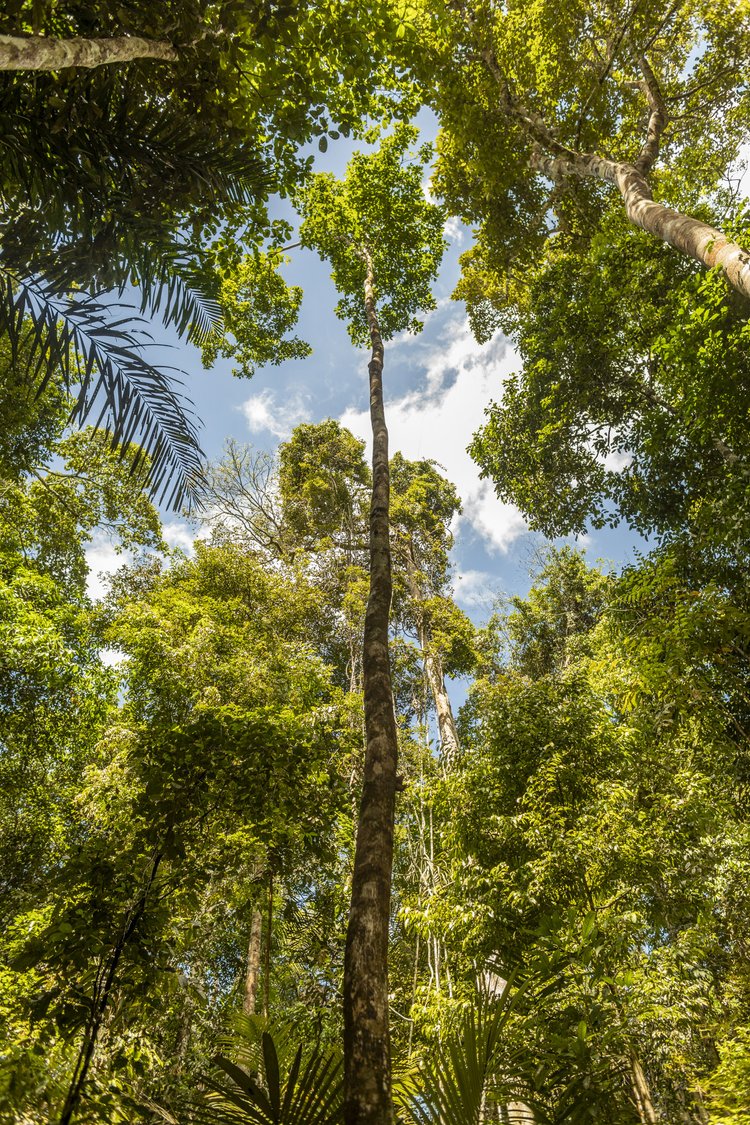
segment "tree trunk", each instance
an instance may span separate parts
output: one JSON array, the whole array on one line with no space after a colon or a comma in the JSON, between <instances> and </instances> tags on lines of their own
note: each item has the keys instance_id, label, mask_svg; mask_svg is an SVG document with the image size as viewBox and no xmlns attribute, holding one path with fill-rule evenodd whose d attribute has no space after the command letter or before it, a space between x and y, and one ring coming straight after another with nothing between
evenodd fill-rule
<instances>
[{"instance_id":1,"label":"tree trunk","mask_svg":"<svg viewBox=\"0 0 750 1125\"><path fill-rule=\"evenodd\" d=\"M658 1125L660 1119L654 1106L649 1085L637 1055L632 1051L630 1058L632 1088L640 1120L643 1125Z\"/></svg>"},{"instance_id":2,"label":"tree trunk","mask_svg":"<svg viewBox=\"0 0 750 1125\"><path fill-rule=\"evenodd\" d=\"M647 175L658 157L662 132L668 121L666 107L651 67L643 56L638 60L643 78L642 86L649 109L648 137L635 164L615 161L592 153L582 153L563 144L539 114L525 106L514 95L492 49L485 46L479 52L498 86L503 111L518 123L534 143L530 162L531 168L555 181L565 177L594 178L614 185L619 190L630 222L709 268L721 267L728 281L738 291L750 299L750 254L716 228L654 201ZM476 22L468 6L458 0L458 6L469 29L476 37Z\"/></svg>"},{"instance_id":3,"label":"tree trunk","mask_svg":"<svg viewBox=\"0 0 750 1125\"><path fill-rule=\"evenodd\" d=\"M57 1125L70 1125L79 1108L96 1048L103 1021L106 1014L122 955L138 926L146 910L149 895L157 875L162 856L161 852L156 852L152 860L145 887L135 904L128 911L120 934L109 956L101 959L95 978L87 1021L71 1079Z\"/></svg>"},{"instance_id":4,"label":"tree trunk","mask_svg":"<svg viewBox=\"0 0 750 1125\"><path fill-rule=\"evenodd\" d=\"M149 58L172 62L178 61L178 52L170 42L128 36L98 39L74 38L65 40L39 36L23 37L0 35L0 70L24 71L29 70L54 71L69 67L95 68L104 65L127 63L137 59Z\"/></svg>"},{"instance_id":5,"label":"tree trunk","mask_svg":"<svg viewBox=\"0 0 750 1125\"><path fill-rule=\"evenodd\" d=\"M449 768L455 765L459 752L459 740L451 703L445 687L445 680L441 660L431 647L429 631L425 627L418 607L423 600L423 592L420 588L412 541L410 539L406 553L405 566L410 595L414 601L419 623L418 634L425 672L436 711L441 746L440 755L442 764Z\"/></svg>"},{"instance_id":6,"label":"tree trunk","mask_svg":"<svg viewBox=\"0 0 750 1125\"><path fill-rule=\"evenodd\" d=\"M365 286L365 308L372 341L372 353L369 365L370 406L373 435L373 481L370 514L370 586L364 627L363 650L363 680L366 745L363 785L356 842L344 972L344 1043L345 1065L344 1110L346 1125L390 1125L392 1118L387 967L397 759L397 734L392 693L388 638L392 586L389 529L389 478L388 437L383 406L382 377L384 353L374 296L372 264L368 254L362 254L367 266Z\"/></svg>"},{"instance_id":7,"label":"tree trunk","mask_svg":"<svg viewBox=\"0 0 750 1125\"><path fill-rule=\"evenodd\" d=\"M440 758L443 766L450 769L455 766L459 753L459 743L457 729L449 696L446 690L444 675L440 659L430 648L429 639L425 637L425 644L423 648L424 666L436 710L440 739Z\"/></svg>"},{"instance_id":8,"label":"tree trunk","mask_svg":"<svg viewBox=\"0 0 750 1125\"><path fill-rule=\"evenodd\" d=\"M271 965L271 949L273 922L273 872L269 871L267 917L267 928L265 950L264 981L264 998L263 1013L265 1018L268 1018L270 1009L270 987Z\"/></svg>"},{"instance_id":9,"label":"tree trunk","mask_svg":"<svg viewBox=\"0 0 750 1125\"><path fill-rule=\"evenodd\" d=\"M537 150L532 157L532 168L554 179L569 176L599 179L618 187L630 222L709 268L720 267L731 285L746 297L750 299L750 255L742 247L708 224L676 211L654 200L648 180L634 165L614 161L594 155L545 156Z\"/></svg>"},{"instance_id":10,"label":"tree trunk","mask_svg":"<svg viewBox=\"0 0 750 1125\"><path fill-rule=\"evenodd\" d=\"M246 966L245 989L243 1001L243 1012L250 1016L255 1012L261 960L262 924L262 911L255 909L252 914L250 936L248 946Z\"/></svg>"}]
</instances>

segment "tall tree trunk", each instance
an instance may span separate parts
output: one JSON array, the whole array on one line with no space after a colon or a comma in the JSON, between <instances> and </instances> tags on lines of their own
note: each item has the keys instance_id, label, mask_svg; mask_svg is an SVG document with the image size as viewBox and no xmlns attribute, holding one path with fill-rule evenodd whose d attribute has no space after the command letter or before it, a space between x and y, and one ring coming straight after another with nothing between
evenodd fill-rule
<instances>
[{"instance_id":1,"label":"tall tree trunk","mask_svg":"<svg viewBox=\"0 0 750 1125\"><path fill-rule=\"evenodd\" d=\"M146 58L175 62L179 57L176 48L169 42L128 36L97 39L76 38L66 39L47 38L42 36L23 37L0 35L0 70L26 71L31 70L54 71L69 67L95 68L103 65L120 64Z\"/></svg>"},{"instance_id":2,"label":"tall tree trunk","mask_svg":"<svg viewBox=\"0 0 750 1125\"><path fill-rule=\"evenodd\" d=\"M382 385L384 349L375 305L373 267L368 253L362 253L366 264L365 307L373 348L369 365L370 407L373 436L373 481L370 514L370 583L363 637L363 679L366 745L363 784L356 841L351 900L344 965L344 1043L345 1065L344 1109L346 1125L390 1125L392 1118L388 1000L388 946L397 760L397 734L392 693L388 638L392 587L389 524L390 487L387 430L385 420Z\"/></svg>"},{"instance_id":3,"label":"tall tree trunk","mask_svg":"<svg viewBox=\"0 0 750 1125\"><path fill-rule=\"evenodd\" d=\"M255 909L252 915L246 965L245 988L243 1002L243 1010L245 1014L250 1015L254 1014L256 1006L261 960L262 928L262 915L260 910Z\"/></svg>"},{"instance_id":4,"label":"tall tree trunk","mask_svg":"<svg viewBox=\"0 0 750 1125\"><path fill-rule=\"evenodd\" d=\"M640 1120L643 1125L658 1125L660 1120L654 1105L649 1085L638 1057L635 1052L631 1052L630 1058L631 1080L632 1088Z\"/></svg>"},{"instance_id":5,"label":"tall tree trunk","mask_svg":"<svg viewBox=\"0 0 750 1125\"><path fill-rule=\"evenodd\" d=\"M267 928L265 950L264 979L264 1000L263 1011L264 1017L268 1018L270 1007L270 986L271 964L271 948L273 921L273 873L271 869L269 873L267 917Z\"/></svg>"},{"instance_id":6,"label":"tall tree trunk","mask_svg":"<svg viewBox=\"0 0 750 1125\"><path fill-rule=\"evenodd\" d=\"M441 747L440 752L442 764L449 768L455 764L459 753L459 745L458 734L450 700L445 685L445 680L441 661L431 644L431 639L417 608L420 621L418 633L424 668L437 716ZM420 588L412 543L410 540L405 554L407 579L410 595L418 608L423 599L423 592Z\"/></svg>"},{"instance_id":7,"label":"tall tree trunk","mask_svg":"<svg viewBox=\"0 0 750 1125\"><path fill-rule=\"evenodd\" d=\"M123 953L136 930L146 910L149 896L161 862L162 852L157 852L152 859L144 890L126 915L122 929L113 948L107 957L101 959L96 975L89 1009L89 1013L73 1072L59 1119L59 1125L70 1125L79 1107L103 1022L105 1017Z\"/></svg>"},{"instance_id":8,"label":"tall tree trunk","mask_svg":"<svg viewBox=\"0 0 750 1125\"><path fill-rule=\"evenodd\" d=\"M440 756L442 765L450 770L455 765L459 754L459 745L458 734L450 700L446 689L442 664L438 655L431 649L429 640L426 636L423 650L424 666L436 710L440 740Z\"/></svg>"}]
</instances>

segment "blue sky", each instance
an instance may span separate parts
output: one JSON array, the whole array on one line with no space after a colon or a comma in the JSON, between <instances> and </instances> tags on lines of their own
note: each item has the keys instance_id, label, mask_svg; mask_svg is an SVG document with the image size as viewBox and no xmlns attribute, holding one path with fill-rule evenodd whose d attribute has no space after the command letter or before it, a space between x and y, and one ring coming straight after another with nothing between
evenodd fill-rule
<instances>
[{"instance_id":1,"label":"blue sky","mask_svg":"<svg viewBox=\"0 0 750 1125\"><path fill-rule=\"evenodd\" d=\"M435 289L438 309L428 317L421 335L403 335L386 345L384 386L392 452L399 450L408 458L431 458L440 464L461 495L464 509L455 529L456 598L477 622L486 619L497 596L524 593L543 537L529 533L518 510L496 499L488 482L482 482L466 450L490 400L501 398L504 379L517 368L517 359L509 342L500 335L481 347L471 337L463 305L450 299L459 274L458 255L470 245L471 232L452 219L445 228L449 244ZM251 380L239 380L231 375L231 362L220 360L211 372L202 368L199 352L154 323L152 330L155 342L172 345L162 361L185 371L185 388L202 423L202 445L209 458L218 458L228 437L271 451L288 436L296 423L336 417L359 437L369 438L367 352L353 349L344 325L333 313L337 298L327 267L310 250L290 250L285 279L304 288L304 296L298 332L314 349L309 358L260 369ZM634 548L645 545L625 529L589 533L580 543L591 562L601 558L618 567L634 559ZM119 564L108 542L96 540L89 553L93 594L103 588L95 576ZM355 145L343 140L331 144L325 156L316 152L316 169L341 174ZM194 531L184 519L166 514L166 536L171 543L188 550ZM419 119L425 139L434 135L434 123L426 114ZM278 214L289 217L289 210L280 204Z\"/></svg>"}]
</instances>

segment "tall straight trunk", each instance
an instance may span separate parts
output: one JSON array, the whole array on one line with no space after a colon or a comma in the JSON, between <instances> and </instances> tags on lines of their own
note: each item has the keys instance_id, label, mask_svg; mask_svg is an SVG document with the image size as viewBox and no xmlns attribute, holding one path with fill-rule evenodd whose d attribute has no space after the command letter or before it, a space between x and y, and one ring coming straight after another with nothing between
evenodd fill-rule
<instances>
[{"instance_id":1,"label":"tall straight trunk","mask_svg":"<svg viewBox=\"0 0 750 1125\"><path fill-rule=\"evenodd\" d=\"M450 769L455 765L459 754L459 745L458 734L450 700L446 689L442 664L438 655L431 650L427 637L423 649L424 666L436 710L440 740L440 757L442 765Z\"/></svg>"},{"instance_id":2,"label":"tall straight trunk","mask_svg":"<svg viewBox=\"0 0 750 1125\"><path fill-rule=\"evenodd\" d=\"M258 985L260 973L261 959L262 930L263 922L261 911L255 908L252 915L250 935L249 939L246 964L245 987L243 1001L243 1010L245 1014L250 1015L254 1014L256 1008Z\"/></svg>"},{"instance_id":3,"label":"tall straight trunk","mask_svg":"<svg viewBox=\"0 0 750 1125\"><path fill-rule=\"evenodd\" d=\"M151 862L144 889L135 903L127 912L122 929L113 948L108 956L101 959L95 978L88 1017L64 1103L58 1121L58 1125L70 1125L80 1106L101 1029L109 1004L123 953L134 934L146 910L149 896L161 863L162 853L156 852Z\"/></svg>"},{"instance_id":4,"label":"tall straight trunk","mask_svg":"<svg viewBox=\"0 0 750 1125\"><path fill-rule=\"evenodd\" d=\"M643 1125L658 1125L660 1119L655 1109L649 1085L638 1057L634 1052L630 1054L631 1084L640 1120Z\"/></svg>"},{"instance_id":5,"label":"tall straight trunk","mask_svg":"<svg viewBox=\"0 0 750 1125\"><path fill-rule=\"evenodd\" d=\"M269 873L267 913L267 926L265 950L264 977L264 998L263 1011L264 1017L268 1018L270 1009L270 987L271 965L271 948L273 924L273 911L274 907L273 894L273 874L272 869Z\"/></svg>"},{"instance_id":6,"label":"tall straight trunk","mask_svg":"<svg viewBox=\"0 0 750 1125\"><path fill-rule=\"evenodd\" d=\"M95 68L104 65L128 63L137 59L157 59L163 61L174 62L178 60L178 52L170 42L129 36L95 39L80 38L58 39L39 36L23 37L0 35L0 71L14 70L19 71L35 70L52 71L70 67Z\"/></svg>"},{"instance_id":7,"label":"tall straight trunk","mask_svg":"<svg viewBox=\"0 0 750 1125\"><path fill-rule=\"evenodd\" d=\"M390 486L387 431L384 412L382 382L384 352L374 297L372 259L363 251L366 266L365 307L373 348L369 365L370 407L373 437L373 480L370 513L370 585L363 636L363 680L366 746L362 792L357 833L344 971L344 1045L345 1065L344 1110L346 1125L390 1125L392 1118L391 1079L388 1009L388 947L397 761L397 734L393 702L389 652L389 623L392 588L389 519Z\"/></svg>"},{"instance_id":8,"label":"tall straight trunk","mask_svg":"<svg viewBox=\"0 0 750 1125\"><path fill-rule=\"evenodd\" d=\"M450 768L455 764L459 754L459 745L458 734L450 700L445 685L445 679L441 661L437 653L433 649L428 631L422 622L419 627L419 639L425 672L435 708L440 738L440 755L442 764ZM417 607L423 599L423 593L419 585L412 544L410 541L406 555L406 569L409 592Z\"/></svg>"},{"instance_id":9,"label":"tall straight trunk","mask_svg":"<svg viewBox=\"0 0 750 1125\"><path fill-rule=\"evenodd\" d=\"M750 254L716 228L655 201L647 177L633 165L614 161L599 156L570 153L558 156L546 156L537 151L532 159L532 167L553 179L568 176L597 179L614 185L619 191L630 222L709 268L720 267L730 284L746 297L750 298Z\"/></svg>"}]
</instances>

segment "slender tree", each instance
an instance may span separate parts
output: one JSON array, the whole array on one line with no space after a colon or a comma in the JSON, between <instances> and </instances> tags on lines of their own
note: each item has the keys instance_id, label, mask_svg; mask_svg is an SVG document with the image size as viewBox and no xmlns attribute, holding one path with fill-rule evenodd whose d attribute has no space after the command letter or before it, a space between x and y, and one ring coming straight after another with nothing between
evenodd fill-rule
<instances>
[{"instance_id":1,"label":"slender tree","mask_svg":"<svg viewBox=\"0 0 750 1125\"><path fill-rule=\"evenodd\" d=\"M301 201L303 217L301 240L331 262L334 282L341 296L336 313L347 321L354 344L370 344L369 381L373 447L373 475L370 514L370 588L364 628L363 660L366 742L363 787L356 844L344 977L345 1063L345 1114L348 1125L386 1125L392 1117L388 1003L388 942L398 748L389 656L389 623L392 588L389 515L390 495L388 443L383 394L384 341L398 331L421 329L415 313L435 307L430 287L444 248L442 210L425 199L420 180L430 152L424 148L407 164L406 151L416 138L415 130L401 126L373 155L354 155L343 182L328 175L315 177Z\"/></svg>"},{"instance_id":2,"label":"slender tree","mask_svg":"<svg viewBox=\"0 0 750 1125\"><path fill-rule=\"evenodd\" d=\"M469 673L474 666L473 626L450 598L450 572L449 553L453 545L451 522L462 509L456 489L439 473L435 464L429 461L410 462L397 452L390 463L394 494L393 515L394 552L406 596L400 599L399 612L406 627L414 630L420 647L424 672L438 722L441 761L446 768L454 765L460 750L458 732L445 677Z\"/></svg>"}]
</instances>

